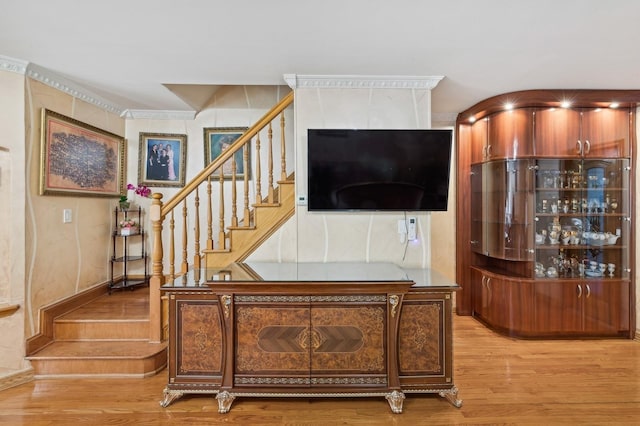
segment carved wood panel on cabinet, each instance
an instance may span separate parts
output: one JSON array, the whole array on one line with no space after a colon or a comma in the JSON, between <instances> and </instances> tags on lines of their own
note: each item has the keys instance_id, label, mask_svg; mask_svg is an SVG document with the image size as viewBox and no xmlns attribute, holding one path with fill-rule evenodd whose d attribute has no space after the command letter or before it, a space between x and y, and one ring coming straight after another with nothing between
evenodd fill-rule
<instances>
[{"instance_id":1,"label":"carved wood panel on cabinet","mask_svg":"<svg viewBox=\"0 0 640 426\"><path fill-rule=\"evenodd\" d=\"M196 387L214 388L220 385L222 373L222 334L221 321L217 304L214 300L206 299L199 300L192 295L171 294L169 308L177 326L169 328L172 334L171 341L177 343L169 346L169 385L184 383L192 384Z\"/></svg>"},{"instance_id":2,"label":"carved wood panel on cabinet","mask_svg":"<svg viewBox=\"0 0 640 426\"><path fill-rule=\"evenodd\" d=\"M445 374L444 345L444 329L446 320L445 313L444 300L417 301L406 300L402 309L402 317L400 321L399 341L400 345L400 376L407 378L417 375L422 376L441 376Z\"/></svg>"},{"instance_id":3,"label":"carved wood panel on cabinet","mask_svg":"<svg viewBox=\"0 0 640 426\"><path fill-rule=\"evenodd\" d=\"M364 306L335 302L330 307L312 302L310 297L300 296L289 296L292 301L288 303L264 302L260 304L243 301L243 296L236 296L235 311L235 358L234 386L259 386L280 385L308 387L312 385L317 387L359 383L368 386L387 386L386 323L386 297L371 295Z\"/></svg>"}]
</instances>

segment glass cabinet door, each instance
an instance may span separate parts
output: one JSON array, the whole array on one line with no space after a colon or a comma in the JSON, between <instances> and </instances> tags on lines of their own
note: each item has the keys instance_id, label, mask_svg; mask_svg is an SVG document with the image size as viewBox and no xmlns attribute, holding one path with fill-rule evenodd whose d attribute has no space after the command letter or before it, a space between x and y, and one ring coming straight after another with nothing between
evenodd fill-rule
<instances>
[{"instance_id":1,"label":"glass cabinet door","mask_svg":"<svg viewBox=\"0 0 640 426\"><path fill-rule=\"evenodd\" d=\"M533 257L532 243L534 230L532 213L533 191L531 165L531 160L498 160L476 165L472 170L472 238L477 244L472 241L472 249L487 256L509 260L532 261Z\"/></svg>"},{"instance_id":2,"label":"glass cabinet door","mask_svg":"<svg viewBox=\"0 0 640 426\"><path fill-rule=\"evenodd\" d=\"M485 247L484 242L484 215L483 210L484 206L483 181L483 164L475 164L471 166L471 173L470 182L471 192L470 203L471 209L470 213L471 223L470 231L471 241L471 250L480 254L484 254Z\"/></svg>"},{"instance_id":3,"label":"glass cabinet door","mask_svg":"<svg viewBox=\"0 0 640 426\"><path fill-rule=\"evenodd\" d=\"M630 212L629 175L629 159L577 159L573 160L547 159L537 161L536 180L536 231L535 236L536 248L535 277L540 278L604 278L629 279Z\"/></svg>"}]
</instances>

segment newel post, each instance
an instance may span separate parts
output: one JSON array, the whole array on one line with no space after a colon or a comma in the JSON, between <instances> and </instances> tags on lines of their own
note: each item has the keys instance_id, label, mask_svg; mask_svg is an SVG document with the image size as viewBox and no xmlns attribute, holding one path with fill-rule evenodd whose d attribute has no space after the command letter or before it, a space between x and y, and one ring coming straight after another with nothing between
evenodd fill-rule
<instances>
[{"instance_id":1,"label":"newel post","mask_svg":"<svg viewBox=\"0 0 640 426\"><path fill-rule=\"evenodd\" d=\"M160 287L164 284L165 280L163 273L163 265L162 222L163 218L161 214L162 206L162 194L155 193L151 195L153 199L150 209L150 219L152 226L153 239L152 256L152 273L149 285L149 328L150 334L149 338L150 342L160 342L162 338L162 305Z\"/></svg>"}]
</instances>

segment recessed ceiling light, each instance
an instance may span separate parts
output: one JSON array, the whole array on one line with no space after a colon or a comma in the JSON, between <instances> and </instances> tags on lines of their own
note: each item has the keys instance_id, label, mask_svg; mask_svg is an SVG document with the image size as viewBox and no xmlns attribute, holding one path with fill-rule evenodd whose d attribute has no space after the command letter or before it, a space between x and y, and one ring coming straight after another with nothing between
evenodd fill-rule
<instances>
[{"instance_id":1,"label":"recessed ceiling light","mask_svg":"<svg viewBox=\"0 0 640 426\"><path fill-rule=\"evenodd\" d=\"M504 106L505 110L512 110L514 107L513 103L506 103Z\"/></svg>"},{"instance_id":2,"label":"recessed ceiling light","mask_svg":"<svg viewBox=\"0 0 640 426\"><path fill-rule=\"evenodd\" d=\"M571 104L570 102L565 100L561 102L561 107L564 108L568 108L572 105Z\"/></svg>"},{"instance_id":3,"label":"recessed ceiling light","mask_svg":"<svg viewBox=\"0 0 640 426\"><path fill-rule=\"evenodd\" d=\"M477 119L473 116L469 118L469 122L472 123L474 123L476 120Z\"/></svg>"},{"instance_id":4,"label":"recessed ceiling light","mask_svg":"<svg viewBox=\"0 0 640 426\"><path fill-rule=\"evenodd\" d=\"M608 106L611 108L617 108L619 107L619 103L617 102L613 102Z\"/></svg>"}]
</instances>

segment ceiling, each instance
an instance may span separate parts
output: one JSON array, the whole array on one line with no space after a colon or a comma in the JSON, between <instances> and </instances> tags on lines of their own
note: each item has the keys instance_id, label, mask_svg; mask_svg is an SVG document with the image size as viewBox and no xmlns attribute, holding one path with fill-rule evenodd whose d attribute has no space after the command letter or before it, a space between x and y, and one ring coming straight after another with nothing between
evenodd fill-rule
<instances>
[{"instance_id":1,"label":"ceiling","mask_svg":"<svg viewBox=\"0 0 640 426\"><path fill-rule=\"evenodd\" d=\"M325 0L312 2L301 0L133 0L112 0L100 3L76 0L25 1L21 0L0 0L0 56L23 61L61 76L125 110L198 111L220 87L239 85L284 85L284 74L315 75L408 76L444 76L432 93L432 112L448 118L493 95L527 89L640 89L640 2L636 0L539 0L535 1L491 0Z\"/></svg>"}]
</instances>

